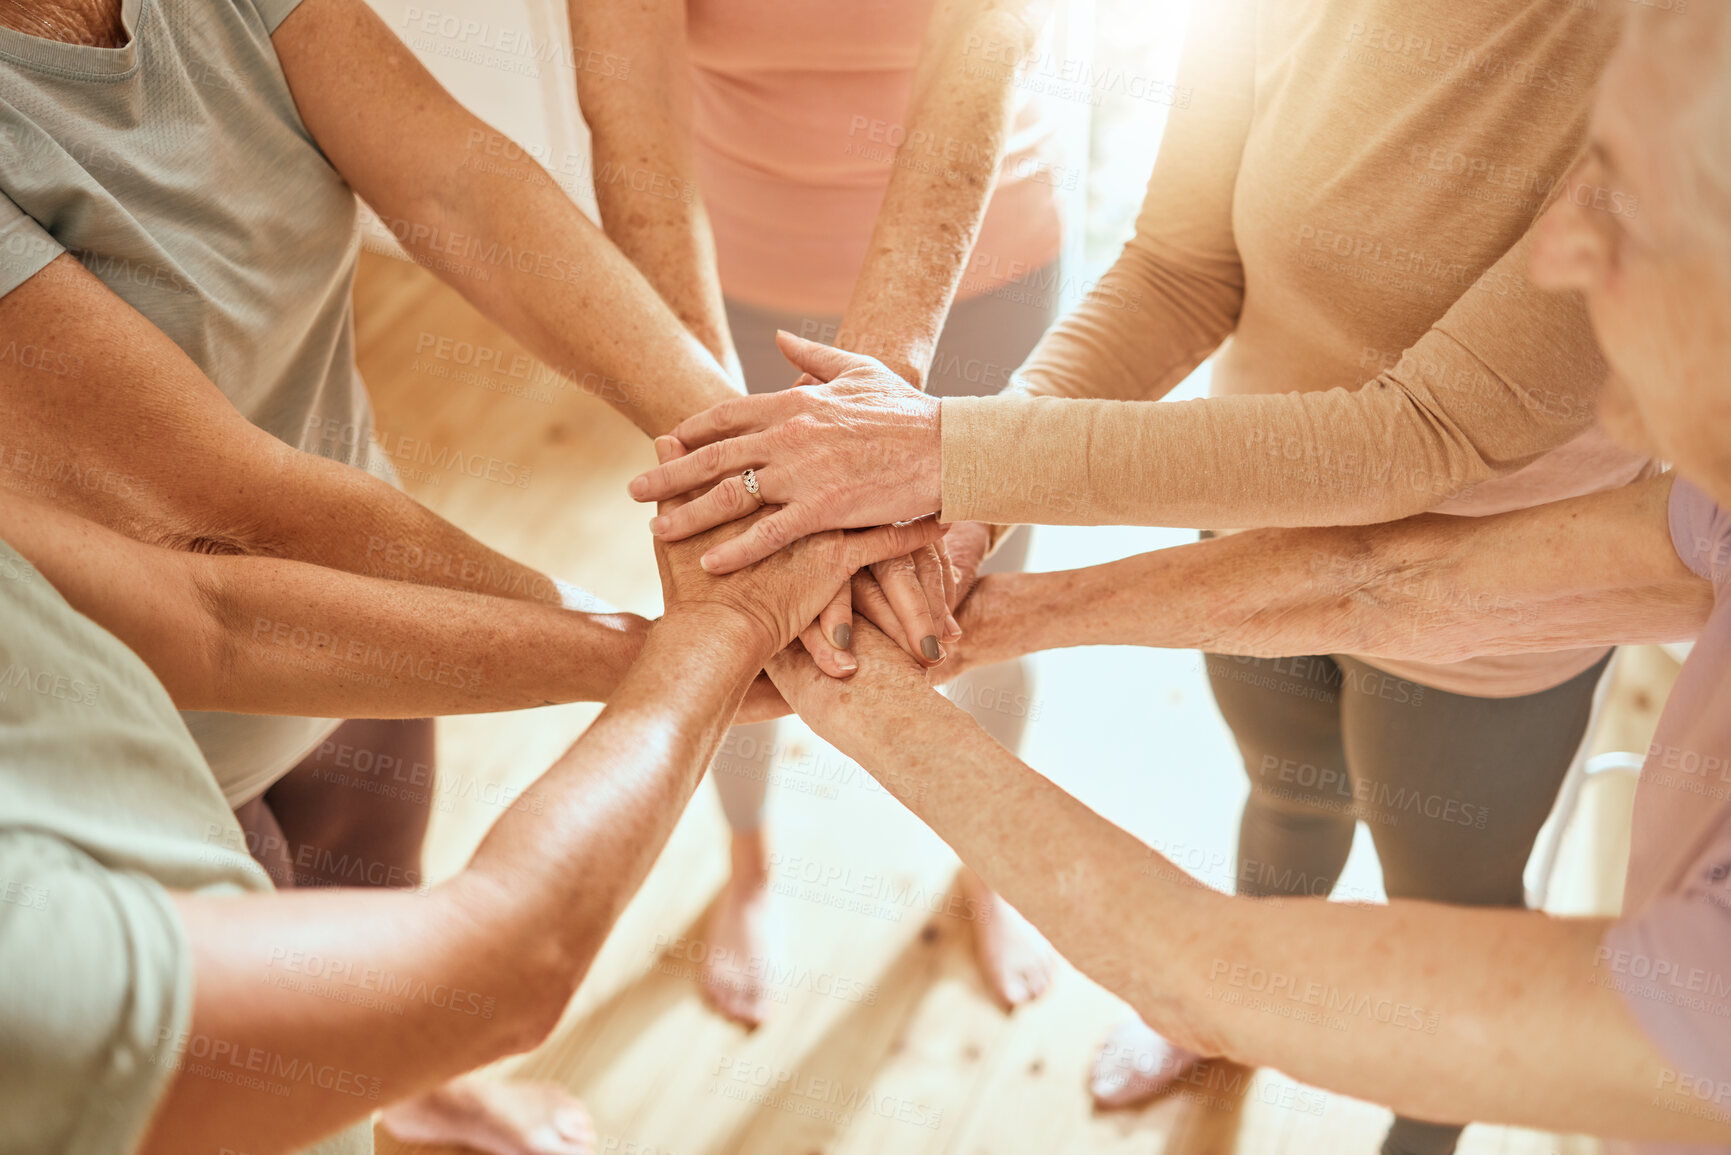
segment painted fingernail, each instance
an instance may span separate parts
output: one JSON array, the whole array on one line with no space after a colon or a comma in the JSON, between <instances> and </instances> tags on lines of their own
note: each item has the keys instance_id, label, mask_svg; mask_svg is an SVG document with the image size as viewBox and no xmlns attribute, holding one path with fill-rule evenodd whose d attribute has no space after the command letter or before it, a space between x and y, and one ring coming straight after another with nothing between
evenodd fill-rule
<instances>
[{"instance_id":1,"label":"painted fingernail","mask_svg":"<svg viewBox=\"0 0 1731 1155\"><path fill-rule=\"evenodd\" d=\"M833 631L834 643L838 649L847 650L851 642L851 624L844 623L836 626Z\"/></svg>"},{"instance_id":2,"label":"painted fingernail","mask_svg":"<svg viewBox=\"0 0 1731 1155\"><path fill-rule=\"evenodd\" d=\"M655 516L649 523L650 532L654 535L659 536L666 532L668 525L668 519L664 516Z\"/></svg>"},{"instance_id":3,"label":"painted fingernail","mask_svg":"<svg viewBox=\"0 0 1731 1155\"><path fill-rule=\"evenodd\" d=\"M921 641L921 650L927 661L938 662L943 658L943 652L938 639L935 635L928 635Z\"/></svg>"}]
</instances>

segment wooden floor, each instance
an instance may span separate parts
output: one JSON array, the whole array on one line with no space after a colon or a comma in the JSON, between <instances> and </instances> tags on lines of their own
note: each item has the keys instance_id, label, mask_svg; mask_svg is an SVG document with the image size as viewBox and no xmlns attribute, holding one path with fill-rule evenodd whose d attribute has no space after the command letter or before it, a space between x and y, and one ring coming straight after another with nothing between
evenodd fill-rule
<instances>
[{"instance_id":1,"label":"wooden floor","mask_svg":"<svg viewBox=\"0 0 1731 1155\"><path fill-rule=\"evenodd\" d=\"M1296 1086L1282 1075L1216 1066L1178 1094L1136 1112L1094 1114L1083 1075L1101 1036L1126 1013L1117 1000L1070 969L1036 1004L1007 1016L988 1000L971 962L969 926L944 912L955 863L944 846L855 769L804 737L773 792L774 840L791 954L770 1023L750 1034L708 1013L693 982L701 917L725 875L725 826L712 792L705 785L551 1041L499 1073L560 1082L585 1099L603 1136L602 1151L619 1155L815 1155L819 1152L978 1155L1374 1152L1389 1115L1376 1107ZM645 438L593 398L474 365L478 348L498 351L485 364L507 366L520 348L418 268L368 253L357 293L359 354L383 433L486 454L533 470L521 488L455 475L406 477L414 495L493 546L639 612L655 613L660 599L641 509L624 496L624 480L653 460ZM427 862L434 879L458 869L496 814L477 800L476 780L520 787L537 775L595 716L595 707L572 706L440 722L441 777L470 787L452 791L435 816ZM1468 1155L1587 1155L1593 1142L1474 1127L1460 1149ZM1664 688L1635 695L1620 740L1643 743ZM380 1152L404 1150L380 1132Z\"/></svg>"}]
</instances>

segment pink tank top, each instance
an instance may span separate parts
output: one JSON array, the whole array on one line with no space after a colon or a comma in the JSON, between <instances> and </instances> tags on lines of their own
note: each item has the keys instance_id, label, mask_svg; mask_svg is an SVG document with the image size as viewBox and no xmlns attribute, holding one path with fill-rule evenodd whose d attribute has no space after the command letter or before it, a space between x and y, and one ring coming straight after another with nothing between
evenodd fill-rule
<instances>
[{"instance_id":1,"label":"pink tank top","mask_svg":"<svg viewBox=\"0 0 1731 1155\"><path fill-rule=\"evenodd\" d=\"M843 313L859 272L898 147L904 143L904 121L919 50L932 0L689 0L688 30L694 89L693 125L698 173L714 232L722 287L730 298L769 308L831 316ZM1081 180L1081 174L1053 161L1053 139L1032 99L1019 99L1012 136L961 296L975 295L1009 284L1056 259L1061 244L1056 192ZM944 164L946 148L937 142L913 141L902 162Z\"/></svg>"}]
</instances>

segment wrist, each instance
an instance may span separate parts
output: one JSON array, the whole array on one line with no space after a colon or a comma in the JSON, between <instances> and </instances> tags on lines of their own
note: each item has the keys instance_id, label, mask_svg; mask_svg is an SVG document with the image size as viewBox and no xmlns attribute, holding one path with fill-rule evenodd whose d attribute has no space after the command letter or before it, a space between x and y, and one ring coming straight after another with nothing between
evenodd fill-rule
<instances>
[{"instance_id":1,"label":"wrist","mask_svg":"<svg viewBox=\"0 0 1731 1155\"><path fill-rule=\"evenodd\" d=\"M962 646L968 657L969 666L988 665L1022 656L1029 648L1016 646L1022 634L1019 624L1023 617L1021 606L1023 589L1035 575L1015 573L988 575L978 578L956 615L963 632Z\"/></svg>"},{"instance_id":2,"label":"wrist","mask_svg":"<svg viewBox=\"0 0 1731 1155\"><path fill-rule=\"evenodd\" d=\"M779 648L778 640L770 629L743 611L713 602L702 602L671 607L652 627L649 635L700 646L703 650L729 662L759 670Z\"/></svg>"}]
</instances>

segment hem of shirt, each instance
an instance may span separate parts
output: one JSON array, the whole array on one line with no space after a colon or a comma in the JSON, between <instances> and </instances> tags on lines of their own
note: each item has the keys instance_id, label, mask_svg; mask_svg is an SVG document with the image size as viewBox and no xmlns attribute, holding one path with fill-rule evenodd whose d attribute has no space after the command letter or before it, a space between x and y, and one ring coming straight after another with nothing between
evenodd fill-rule
<instances>
[{"instance_id":1,"label":"hem of shirt","mask_svg":"<svg viewBox=\"0 0 1731 1155\"><path fill-rule=\"evenodd\" d=\"M808 270L803 273L776 265L781 258L743 260L725 238L718 237L718 259L727 298L759 308L805 316L841 316L846 310L858 276L821 281ZM1051 196L1021 208L1021 215L1031 219L1008 226L1003 209L994 215L993 206L1005 204L1004 197L1039 195L1024 177L996 185L981 226L980 239L992 238L999 251L993 268L1022 269L1028 274L1044 271L1063 255L1064 224L1058 205ZM958 280L954 304L1012 290L1025 282L1016 276L992 272L970 274L969 268L979 252L978 241ZM833 257L813 263L819 269L837 264ZM723 214L712 202L708 206L712 219Z\"/></svg>"},{"instance_id":2,"label":"hem of shirt","mask_svg":"<svg viewBox=\"0 0 1731 1155\"><path fill-rule=\"evenodd\" d=\"M1610 652L1613 646L1557 651L1546 651L1513 656L1533 659L1533 666L1515 671L1486 670L1483 658L1468 658L1459 662L1442 664L1399 660L1356 654L1344 655L1389 675L1426 688L1464 697L1498 700L1525 697L1549 691L1565 684L1590 669Z\"/></svg>"},{"instance_id":3,"label":"hem of shirt","mask_svg":"<svg viewBox=\"0 0 1731 1155\"><path fill-rule=\"evenodd\" d=\"M34 277L67 250L29 215L22 215L13 221L0 224L0 252L4 251L8 239L13 236L38 237L41 242L40 261L34 253L17 260L0 257L0 298L9 295Z\"/></svg>"}]
</instances>

